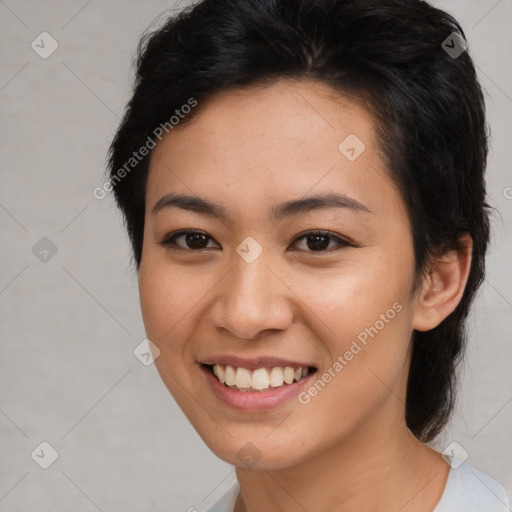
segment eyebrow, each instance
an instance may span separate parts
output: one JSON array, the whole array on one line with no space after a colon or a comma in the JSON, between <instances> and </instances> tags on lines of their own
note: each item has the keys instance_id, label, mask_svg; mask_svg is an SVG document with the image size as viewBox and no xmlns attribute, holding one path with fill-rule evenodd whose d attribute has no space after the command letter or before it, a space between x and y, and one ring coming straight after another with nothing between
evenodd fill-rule
<instances>
[{"instance_id":1,"label":"eyebrow","mask_svg":"<svg viewBox=\"0 0 512 512\"><path fill-rule=\"evenodd\" d=\"M331 193L325 193L295 200L292 200L272 206L269 211L269 217L276 223L284 218L319 209L345 208L358 213L373 213L369 207L363 203L355 199L343 194ZM176 207L185 210L195 212L225 221L229 221L230 216L225 207L217 203L212 202L198 196L190 195L169 193L157 201L153 207L151 214L154 215L165 208Z\"/></svg>"}]
</instances>

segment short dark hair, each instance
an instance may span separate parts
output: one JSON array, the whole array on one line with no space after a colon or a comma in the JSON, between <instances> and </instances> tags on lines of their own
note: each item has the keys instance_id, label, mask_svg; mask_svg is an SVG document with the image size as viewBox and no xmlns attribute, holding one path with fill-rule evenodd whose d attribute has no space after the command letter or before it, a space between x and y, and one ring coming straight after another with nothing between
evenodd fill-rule
<instances>
[{"instance_id":1,"label":"short dark hair","mask_svg":"<svg viewBox=\"0 0 512 512\"><path fill-rule=\"evenodd\" d=\"M342 95L355 99L372 113L378 135L379 149L390 176L400 190L411 221L415 261L415 293L428 272L430 259L453 249L462 250L461 235L468 232L473 241L471 270L462 299L455 310L434 329L424 332L414 331L406 401L406 424L413 434L425 443L434 439L447 423L454 408L457 381L456 370L466 347L466 318L475 295L485 276L485 258L490 236L490 206L486 203L485 176L488 142L484 97L468 50L456 56L446 49L467 41L462 28L452 16L421 0L236 0L203 0L168 18L162 27L143 36L138 47L134 92L109 151L110 184L125 221L138 271L142 252L146 185L150 155L140 159L132 172L119 174L136 150L148 143L158 126L169 126L169 116L192 99L199 105L180 121L180 125L193 119L216 92L271 83L279 79L314 80L330 85Z\"/></svg>"}]
</instances>

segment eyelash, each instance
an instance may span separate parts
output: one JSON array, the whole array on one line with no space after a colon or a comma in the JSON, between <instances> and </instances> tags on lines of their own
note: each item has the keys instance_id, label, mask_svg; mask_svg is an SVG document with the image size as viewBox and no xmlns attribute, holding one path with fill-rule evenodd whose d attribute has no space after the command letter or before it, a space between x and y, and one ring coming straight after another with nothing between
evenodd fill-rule
<instances>
[{"instance_id":1,"label":"eyelash","mask_svg":"<svg viewBox=\"0 0 512 512\"><path fill-rule=\"evenodd\" d=\"M338 242L338 248L334 249L326 249L318 251L306 250L304 251L314 254L322 254L331 253L342 249L346 247L357 247L357 245L341 238L328 231L322 230L312 230L300 234L293 240L292 245L305 238L312 236L322 236L327 237ZM202 231L192 230L181 230L165 236L159 243L162 246L173 251L194 252L199 252L212 248L192 249L185 248L178 246L175 242L176 239L189 234L196 234L205 235L208 239L212 240L212 238Z\"/></svg>"}]
</instances>

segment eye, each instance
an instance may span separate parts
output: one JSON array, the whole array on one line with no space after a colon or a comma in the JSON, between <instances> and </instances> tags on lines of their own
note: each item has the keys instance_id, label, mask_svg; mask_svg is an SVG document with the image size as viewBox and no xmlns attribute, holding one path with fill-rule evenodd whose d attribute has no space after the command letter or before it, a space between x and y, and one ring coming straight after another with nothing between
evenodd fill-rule
<instances>
[{"instance_id":1,"label":"eye","mask_svg":"<svg viewBox=\"0 0 512 512\"><path fill-rule=\"evenodd\" d=\"M205 246L206 241L212 238L204 232L193 230L181 230L166 236L159 244L165 247L168 247L173 250L200 250L210 248ZM176 240L184 237L187 247L176 243Z\"/></svg>"},{"instance_id":2,"label":"eye","mask_svg":"<svg viewBox=\"0 0 512 512\"><path fill-rule=\"evenodd\" d=\"M196 252L205 249L212 248L207 246L208 239L213 240L210 236L203 232L194 230L181 230L166 236L159 244L174 250L180 250ZM328 231L322 231L317 230L304 233L295 238L292 244L293 246L303 239L309 239L305 246L310 250L304 249L307 252L334 252L328 248L331 241L335 241L337 246L334 250L339 250L345 247L356 247L356 245L337 236ZM184 237L186 247L175 242Z\"/></svg>"},{"instance_id":3,"label":"eye","mask_svg":"<svg viewBox=\"0 0 512 512\"><path fill-rule=\"evenodd\" d=\"M310 239L306 243L306 247L311 250L305 252L334 252L328 248L331 241L336 241L338 247L333 250L340 250L345 247L356 247L356 245L337 236L328 231L322 231L317 230L304 233L295 238L293 244L294 244L303 239Z\"/></svg>"}]
</instances>

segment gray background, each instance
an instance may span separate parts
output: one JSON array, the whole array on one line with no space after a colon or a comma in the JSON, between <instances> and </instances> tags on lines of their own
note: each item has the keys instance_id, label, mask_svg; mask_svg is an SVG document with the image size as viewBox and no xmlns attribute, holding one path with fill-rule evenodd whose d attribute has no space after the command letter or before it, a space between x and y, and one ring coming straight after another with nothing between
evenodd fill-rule
<instances>
[{"instance_id":1,"label":"gray background","mask_svg":"<svg viewBox=\"0 0 512 512\"><path fill-rule=\"evenodd\" d=\"M66 1L0 0L0 52L1 166L0 219L2 238L0 266L1 345L0 398L0 511L185 511L194 506L201 511L204 501L233 469L213 455L185 419L160 380L154 366L144 366L132 352L145 337L139 306L135 274L130 265L130 249L119 215L110 196L100 201L93 197L93 188L102 184L107 149L130 93L132 70L130 66L139 37L148 26L185 4L152 0L70 0ZM509 259L512 252L512 193L510 119L512 112L512 0L446 0L432 2L454 14L464 27L486 96L493 139L487 176L490 202L501 212L495 217L487 277L470 321L470 340L458 410L438 449L456 440L469 454L469 462L499 480L512 495L512 378L511 374L512 282ZM42 59L30 45L46 30L60 45L50 57ZM46 470L34 462L49 456L48 450L38 458L30 454L45 440L58 452L58 459ZM45 254L43 236L51 240L58 252Z\"/></svg>"}]
</instances>

